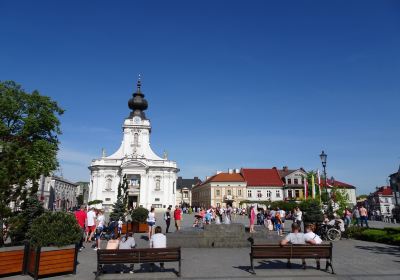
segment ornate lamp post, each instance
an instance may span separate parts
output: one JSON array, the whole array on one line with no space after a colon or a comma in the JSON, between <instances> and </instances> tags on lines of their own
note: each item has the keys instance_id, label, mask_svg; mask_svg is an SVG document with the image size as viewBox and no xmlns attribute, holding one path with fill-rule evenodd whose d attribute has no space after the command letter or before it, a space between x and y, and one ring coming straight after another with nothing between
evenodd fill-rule
<instances>
[{"instance_id":1,"label":"ornate lamp post","mask_svg":"<svg viewBox=\"0 0 400 280\"><path fill-rule=\"evenodd\" d=\"M322 151L320 155L321 162L323 167L323 171L325 180L325 190L326 200L328 200L327 182L327 180L326 166L327 160L327 153L326 155L324 151Z\"/></svg>"}]
</instances>

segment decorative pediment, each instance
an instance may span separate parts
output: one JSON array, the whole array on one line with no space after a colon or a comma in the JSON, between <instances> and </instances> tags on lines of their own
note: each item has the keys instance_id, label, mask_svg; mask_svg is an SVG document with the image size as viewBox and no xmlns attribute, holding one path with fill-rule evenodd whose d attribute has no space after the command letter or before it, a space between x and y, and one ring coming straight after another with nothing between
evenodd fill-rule
<instances>
[{"instance_id":1,"label":"decorative pediment","mask_svg":"<svg viewBox=\"0 0 400 280\"><path fill-rule=\"evenodd\" d=\"M123 163L122 162L121 168L142 168L146 169L149 167L146 164L138 160L131 160L127 161Z\"/></svg>"}]
</instances>

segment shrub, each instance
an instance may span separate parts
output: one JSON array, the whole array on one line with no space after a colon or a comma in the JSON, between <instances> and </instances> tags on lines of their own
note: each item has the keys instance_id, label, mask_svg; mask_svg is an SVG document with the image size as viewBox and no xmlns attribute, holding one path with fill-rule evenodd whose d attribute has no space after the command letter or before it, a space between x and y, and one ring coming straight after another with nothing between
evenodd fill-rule
<instances>
[{"instance_id":1,"label":"shrub","mask_svg":"<svg viewBox=\"0 0 400 280\"><path fill-rule=\"evenodd\" d=\"M323 221L323 214L321 210L321 206L319 201L314 199L309 199L301 202L299 206L300 209L303 213L303 217L304 223L318 223Z\"/></svg>"},{"instance_id":2,"label":"shrub","mask_svg":"<svg viewBox=\"0 0 400 280\"><path fill-rule=\"evenodd\" d=\"M351 226L346 229L346 236L350 238L360 239L361 234L366 228L355 226Z\"/></svg>"},{"instance_id":3,"label":"shrub","mask_svg":"<svg viewBox=\"0 0 400 280\"><path fill-rule=\"evenodd\" d=\"M92 200L94 201L90 201L89 200L88 205L94 205L103 203L103 201L101 200Z\"/></svg>"},{"instance_id":4,"label":"shrub","mask_svg":"<svg viewBox=\"0 0 400 280\"><path fill-rule=\"evenodd\" d=\"M13 244L16 245L21 244L26 238L26 234L31 226L32 222L38 217L42 215L45 211L42 204L35 195L25 199L21 206L21 212L16 215L9 220L9 235Z\"/></svg>"},{"instance_id":5,"label":"shrub","mask_svg":"<svg viewBox=\"0 0 400 280\"><path fill-rule=\"evenodd\" d=\"M138 207L138 208L133 209L130 214L131 214L132 220L133 222L140 223L145 223L147 219L149 211L146 209L142 207Z\"/></svg>"},{"instance_id":6,"label":"shrub","mask_svg":"<svg viewBox=\"0 0 400 280\"><path fill-rule=\"evenodd\" d=\"M42 215L34 220L27 234L27 237L33 247L54 246L59 247L68 245L73 244L79 242L82 236L82 232L74 216L71 214L64 212L47 212Z\"/></svg>"}]
</instances>

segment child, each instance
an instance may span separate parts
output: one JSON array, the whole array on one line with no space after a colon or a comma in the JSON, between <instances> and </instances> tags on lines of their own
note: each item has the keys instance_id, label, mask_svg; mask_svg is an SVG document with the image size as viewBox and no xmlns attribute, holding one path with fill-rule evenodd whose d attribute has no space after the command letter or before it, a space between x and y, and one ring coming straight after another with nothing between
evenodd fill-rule
<instances>
[{"instance_id":1,"label":"child","mask_svg":"<svg viewBox=\"0 0 400 280\"><path fill-rule=\"evenodd\" d=\"M122 232L122 226L123 224L122 219L120 216L118 223L118 227L117 232L118 230L118 236L121 236Z\"/></svg>"},{"instance_id":2,"label":"child","mask_svg":"<svg viewBox=\"0 0 400 280\"><path fill-rule=\"evenodd\" d=\"M279 236L283 236L281 227L282 223L281 216L280 217L280 212L278 211L276 211L275 218L275 227L277 232Z\"/></svg>"}]
</instances>

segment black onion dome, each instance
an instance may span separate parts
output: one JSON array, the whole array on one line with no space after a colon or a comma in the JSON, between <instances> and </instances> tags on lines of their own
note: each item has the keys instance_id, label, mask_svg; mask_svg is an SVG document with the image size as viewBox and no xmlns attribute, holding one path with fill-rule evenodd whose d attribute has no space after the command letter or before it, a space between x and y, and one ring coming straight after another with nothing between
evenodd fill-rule
<instances>
[{"instance_id":1,"label":"black onion dome","mask_svg":"<svg viewBox=\"0 0 400 280\"><path fill-rule=\"evenodd\" d=\"M145 100L144 95L141 91L141 80L139 79L137 83L137 90L134 94L133 92L132 98L128 101L128 105L129 107L132 111L130 115L130 117L138 116L145 120L145 115L144 111L148 108L148 103L146 99Z\"/></svg>"}]
</instances>

